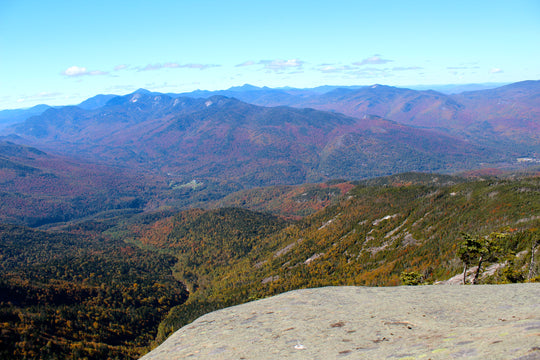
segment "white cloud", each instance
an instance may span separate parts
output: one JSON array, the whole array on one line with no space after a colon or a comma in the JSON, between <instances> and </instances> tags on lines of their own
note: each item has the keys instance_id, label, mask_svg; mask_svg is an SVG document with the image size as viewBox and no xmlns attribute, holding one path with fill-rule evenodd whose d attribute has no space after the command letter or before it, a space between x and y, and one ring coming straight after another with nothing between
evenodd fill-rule
<instances>
[{"instance_id":1,"label":"white cloud","mask_svg":"<svg viewBox=\"0 0 540 360\"><path fill-rule=\"evenodd\" d=\"M465 65L461 66L452 66L446 68L449 70L466 70L477 69L481 68L478 66L474 66L474 64L471 64L472 66Z\"/></svg>"},{"instance_id":2,"label":"white cloud","mask_svg":"<svg viewBox=\"0 0 540 360\"><path fill-rule=\"evenodd\" d=\"M134 91L140 87L140 83L138 88L136 85L118 85L110 86L105 89L107 92L114 93L129 93Z\"/></svg>"},{"instance_id":3,"label":"white cloud","mask_svg":"<svg viewBox=\"0 0 540 360\"><path fill-rule=\"evenodd\" d=\"M366 65L376 65L385 64L389 62L391 62L394 60L385 59L381 58L380 55L377 54L370 57L364 59L358 62L353 63L353 65L361 66Z\"/></svg>"},{"instance_id":4,"label":"white cloud","mask_svg":"<svg viewBox=\"0 0 540 360\"><path fill-rule=\"evenodd\" d=\"M264 65L265 69L273 71L281 71L295 69L297 70L303 66L304 62L297 59L281 60L283 59L278 59L274 60L262 60L258 63Z\"/></svg>"},{"instance_id":5,"label":"white cloud","mask_svg":"<svg viewBox=\"0 0 540 360\"><path fill-rule=\"evenodd\" d=\"M394 67L393 66L392 71L402 71L417 70L424 69L421 67L416 66L412 66L410 67Z\"/></svg>"},{"instance_id":6,"label":"white cloud","mask_svg":"<svg viewBox=\"0 0 540 360\"><path fill-rule=\"evenodd\" d=\"M118 71L123 70L127 68L127 65L125 64L120 64L122 65L118 65L114 67L114 71Z\"/></svg>"},{"instance_id":7,"label":"white cloud","mask_svg":"<svg viewBox=\"0 0 540 360\"><path fill-rule=\"evenodd\" d=\"M353 67L346 65L339 65L327 64L323 64L317 69L320 71L324 73L335 73L349 71L354 69Z\"/></svg>"},{"instance_id":8,"label":"white cloud","mask_svg":"<svg viewBox=\"0 0 540 360\"><path fill-rule=\"evenodd\" d=\"M164 66L165 65L157 63L159 64L148 64L144 67L140 68L139 66L138 71L147 71L158 70L164 68Z\"/></svg>"},{"instance_id":9,"label":"white cloud","mask_svg":"<svg viewBox=\"0 0 540 360\"><path fill-rule=\"evenodd\" d=\"M387 72L388 70L388 68L380 69L381 68L366 67L368 68L363 68L357 71L360 72Z\"/></svg>"},{"instance_id":10,"label":"white cloud","mask_svg":"<svg viewBox=\"0 0 540 360\"><path fill-rule=\"evenodd\" d=\"M103 71L97 70L88 71L87 68L83 67L75 66L71 66L63 72L61 74L71 77L86 76L105 75L109 73Z\"/></svg>"},{"instance_id":11,"label":"white cloud","mask_svg":"<svg viewBox=\"0 0 540 360\"><path fill-rule=\"evenodd\" d=\"M217 67L221 66L220 65L212 64L202 64L194 63L196 64L191 63L189 64L180 65L181 68L187 68L203 70L210 68Z\"/></svg>"},{"instance_id":12,"label":"white cloud","mask_svg":"<svg viewBox=\"0 0 540 360\"><path fill-rule=\"evenodd\" d=\"M357 78L384 78L389 77L394 75L390 69L388 68L382 68L384 69L369 67L364 67L366 68L361 68L354 71L351 71L347 73Z\"/></svg>"},{"instance_id":13,"label":"white cloud","mask_svg":"<svg viewBox=\"0 0 540 360\"><path fill-rule=\"evenodd\" d=\"M303 66L305 62L298 59L276 59L272 60L260 60L257 62L250 60L244 62L239 64L235 65L235 67L246 67L250 66L261 65L264 70L276 72L286 72L290 74L295 73L303 72Z\"/></svg>"},{"instance_id":14,"label":"white cloud","mask_svg":"<svg viewBox=\"0 0 540 360\"><path fill-rule=\"evenodd\" d=\"M69 76L80 76L85 75L87 74L87 70L85 67L71 66L63 72L64 75Z\"/></svg>"},{"instance_id":15,"label":"white cloud","mask_svg":"<svg viewBox=\"0 0 540 360\"><path fill-rule=\"evenodd\" d=\"M246 61L240 64L235 65L235 67L240 67L251 66L257 64L253 61L249 60L250 61Z\"/></svg>"},{"instance_id":16,"label":"white cloud","mask_svg":"<svg viewBox=\"0 0 540 360\"><path fill-rule=\"evenodd\" d=\"M170 69L179 68L186 68L203 70L214 67L218 67L221 65L211 64L199 64L197 63L181 64L173 62L169 62L161 64L160 63L154 64L149 64L144 67L139 67L137 71L145 71L158 70L166 68L172 68Z\"/></svg>"},{"instance_id":17,"label":"white cloud","mask_svg":"<svg viewBox=\"0 0 540 360\"><path fill-rule=\"evenodd\" d=\"M331 65L327 65L320 68L318 69L322 72L327 73L336 72L340 72L342 70L341 67L336 67Z\"/></svg>"},{"instance_id":18,"label":"white cloud","mask_svg":"<svg viewBox=\"0 0 540 360\"><path fill-rule=\"evenodd\" d=\"M93 75L91 76L98 75L106 75L109 73L107 72L106 72L98 70L93 70L95 71L90 71L86 74L89 75Z\"/></svg>"},{"instance_id":19,"label":"white cloud","mask_svg":"<svg viewBox=\"0 0 540 360\"><path fill-rule=\"evenodd\" d=\"M494 74L499 73L503 73L503 70L499 68L492 68L489 72L489 73Z\"/></svg>"}]
</instances>

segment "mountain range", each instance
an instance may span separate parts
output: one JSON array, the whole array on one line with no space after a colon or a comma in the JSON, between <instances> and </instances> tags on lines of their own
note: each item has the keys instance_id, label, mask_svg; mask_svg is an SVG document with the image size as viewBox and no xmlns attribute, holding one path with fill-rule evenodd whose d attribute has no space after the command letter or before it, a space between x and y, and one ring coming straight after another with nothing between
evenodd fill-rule
<instances>
[{"instance_id":1,"label":"mountain range","mask_svg":"<svg viewBox=\"0 0 540 360\"><path fill-rule=\"evenodd\" d=\"M22 109L4 110L0 111L0 129L4 128L17 123L24 122L28 118L32 116L39 115L51 107L47 105L42 104L26 109Z\"/></svg>"},{"instance_id":2,"label":"mountain range","mask_svg":"<svg viewBox=\"0 0 540 360\"><path fill-rule=\"evenodd\" d=\"M259 88L247 85L225 91L184 94L160 94L141 90L125 96L99 95L75 106L48 109L41 114L4 130L4 135L12 132L38 146L68 148L70 152L103 158L142 163L147 162L168 172L179 171L194 176L213 176L213 168L222 168L225 161L225 178L234 178L242 183L254 182L227 174L231 168L267 165L271 162L283 171L292 173L282 181L295 183L337 176L359 178L408 170L451 171L460 168L471 168L496 157L505 161L510 157L528 156L537 151L540 143L540 126L537 120L540 115L540 81L527 81L493 89L450 95L429 91L419 91L379 85L356 88L336 88L326 92L312 90ZM415 164L389 170L380 157L395 163L417 157L424 164L423 168ZM444 153L450 156L457 153L463 158L468 154L466 163L455 158L445 159ZM335 158L339 158L339 172L331 168ZM442 160L438 165L433 164L433 157ZM461 151L447 149L452 144ZM371 169L367 172L358 169L363 167ZM263 175L258 185L267 180Z\"/></svg>"},{"instance_id":3,"label":"mountain range","mask_svg":"<svg viewBox=\"0 0 540 360\"><path fill-rule=\"evenodd\" d=\"M489 144L503 142L510 147L533 150L540 144L540 126L537 120L540 115L540 81L524 81L492 89L464 92L456 94L446 94L430 90L415 90L378 85L356 88L336 88L324 93L302 91L247 87L243 92L237 89L222 92L206 93L207 96L218 94L236 97L241 100L263 106L275 106L284 105L298 107L309 107L321 110L337 112L359 118L365 115L375 115L411 126L438 130ZM196 92L197 97L205 94Z\"/></svg>"},{"instance_id":4,"label":"mountain range","mask_svg":"<svg viewBox=\"0 0 540 360\"><path fill-rule=\"evenodd\" d=\"M150 95L166 95L173 98L183 97L200 98L208 98L216 95L235 98L251 104L263 106L290 106L302 108L308 107L342 113L354 117L361 117L365 115L375 115L412 126L438 129L455 133L481 135L481 131L491 130L483 137L502 135L513 135L512 139L524 144L528 143L519 137L528 131L529 140L538 145L538 126L535 122L539 112L538 106L540 93L538 81L529 80L497 87L484 85L473 85L456 88L471 90L459 92L449 92L429 90L416 90L381 85L363 86L324 86L308 89L256 87L248 84L224 90L212 91L200 90L178 94L173 93L163 94L140 89L134 93ZM8 110L0 111L0 124L20 122L29 117L43 112L49 107L44 104L25 110ZM116 95L97 95L84 101L77 106L86 110L94 110L106 105ZM431 87L437 89L447 89L444 87ZM517 127L513 132L506 130Z\"/></svg>"},{"instance_id":5,"label":"mountain range","mask_svg":"<svg viewBox=\"0 0 540 360\"><path fill-rule=\"evenodd\" d=\"M475 167L481 162L494 161L493 150L444 134L407 126L375 116L365 115L361 119L323 111L285 107L264 107L248 104L233 98L214 96L207 99L173 98L168 96L138 93L111 99L105 106L95 110L85 110L78 107L64 107L60 109L49 109L39 116L31 118L14 128L16 134L28 140L34 146L95 159L155 169L163 173L183 174L189 180L194 178L232 181L243 186L254 186L311 182L334 178L347 178L356 179L413 170L422 171L454 171Z\"/></svg>"}]
</instances>

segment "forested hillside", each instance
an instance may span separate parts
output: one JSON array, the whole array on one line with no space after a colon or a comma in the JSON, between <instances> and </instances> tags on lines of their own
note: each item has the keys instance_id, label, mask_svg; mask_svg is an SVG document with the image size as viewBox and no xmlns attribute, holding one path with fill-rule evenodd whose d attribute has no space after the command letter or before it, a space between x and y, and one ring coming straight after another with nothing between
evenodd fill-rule
<instances>
[{"instance_id":1,"label":"forested hillside","mask_svg":"<svg viewBox=\"0 0 540 360\"><path fill-rule=\"evenodd\" d=\"M144 251L134 246L93 235L62 232L47 232L9 225L0 225L0 319L1 324L0 345L0 359L78 359L137 358L154 338L159 324L172 306L183 303L188 296L183 285L173 278L171 271L176 259L170 255ZM93 233L99 228L99 224L94 224Z\"/></svg>"},{"instance_id":2,"label":"forested hillside","mask_svg":"<svg viewBox=\"0 0 540 360\"><path fill-rule=\"evenodd\" d=\"M65 222L105 212L118 213L128 213L141 211L147 206L155 206L159 193L167 197L167 183L158 177L134 171L129 171L123 167L92 163L86 159L73 158L51 154L32 147L0 141L0 223L8 223L32 226L36 227L52 223Z\"/></svg>"},{"instance_id":3,"label":"forested hillside","mask_svg":"<svg viewBox=\"0 0 540 360\"><path fill-rule=\"evenodd\" d=\"M517 282L535 278L539 274L540 208L540 178L537 174L467 179L454 176L408 173L352 183L340 181L294 187L270 187L243 191L226 198L221 206L234 205L273 213L228 207L207 210L195 209L178 212L173 209L72 222L43 231L8 224L0 226L0 279L1 356L16 359L40 357L46 359L65 358L69 359L136 358L184 324L209 311L294 289L332 285L359 285L382 286L403 284L403 274L410 274L421 283L432 283L450 278L463 272L461 245L467 239L497 239L497 254L484 262L483 269L493 264L500 264L490 273L481 271L479 282ZM473 260L467 266L474 269Z\"/></svg>"},{"instance_id":4,"label":"forested hillside","mask_svg":"<svg viewBox=\"0 0 540 360\"><path fill-rule=\"evenodd\" d=\"M197 227L197 237L193 237L188 213L183 213L160 224L137 228L133 236L134 241L175 255L182 260L177 263L175 272L191 280L192 292L187 302L173 309L166 320L160 327L159 341L183 324L208 311L298 288L332 285L361 285L378 286L399 285L401 273L413 272L420 274L423 282L429 283L450 278L463 270L463 264L458 255L459 245L467 234L483 237L497 231L505 234L501 253L495 262L505 264L493 276L482 278L482 282L502 282L523 281L527 278L531 247L539 240L540 210L540 185L538 177L505 180L494 178L470 181L459 178L417 174L404 174L398 176L360 183L341 198L340 202L290 225L284 229L260 238L242 257L228 256L229 261L223 262L223 251L215 227ZM205 253L196 264L188 260L196 250L201 238L205 238ZM238 231L247 231L248 227Z\"/></svg>"},{"instance_id":5,"label":"forested hillside","mask_svg":"<svg viewBox=\"0 0 540 360\"><path fill-rule=\"evenodd\" d=\"M210 207L239 207L257 211L267 212L284 217L298 220L307 215L310 215L341 199L344 194L354 187L353 182L340 180L335 180L325 183L282 186L275 186L260 188L249 189L235 192L209 204Z\"/></svg>"}]
</instances>

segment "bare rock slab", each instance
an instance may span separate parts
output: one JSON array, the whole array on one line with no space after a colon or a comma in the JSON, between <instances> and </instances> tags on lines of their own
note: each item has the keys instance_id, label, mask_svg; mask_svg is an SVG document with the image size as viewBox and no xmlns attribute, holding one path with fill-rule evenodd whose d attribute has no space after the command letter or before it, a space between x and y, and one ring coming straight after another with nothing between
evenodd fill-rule
<instances>
[{"instance_id":1,"label":"bare rock slab","mask_svg":"<svg viewBox=\"0 0 540 360\"><path fill-rule=\"evenodd\" d=\"M330 287L292 291L280 295L209 313L177 331L161 345L143 357L144 360L195 359L407 359L540 359L540 284L525 284L462 286L368 287Z\"/></svg>"}]
</instances>

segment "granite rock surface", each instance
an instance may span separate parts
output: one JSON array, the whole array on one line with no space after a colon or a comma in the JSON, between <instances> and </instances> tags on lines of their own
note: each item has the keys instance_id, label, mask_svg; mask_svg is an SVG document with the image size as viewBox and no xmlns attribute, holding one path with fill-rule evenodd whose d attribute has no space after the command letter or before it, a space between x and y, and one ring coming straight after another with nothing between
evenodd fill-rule
<instances>
[{"instance_id":1,"label":"granite rock surface","mask_svg":"<svg viewBox=\"0 0 540 360\"><path fill-rule=\"evenodd\" d=\"M514 359L525 360L540 359L540 284L525 284L462 286L338 287L299 290L209 313L180 329L156 349L144 356L143 360L196 359L435 359Z\"/></svg>"}]
</instances>

